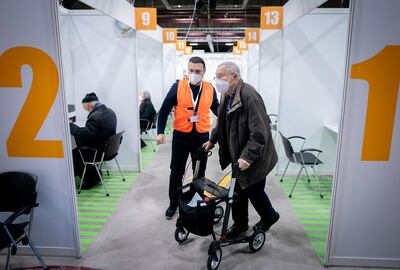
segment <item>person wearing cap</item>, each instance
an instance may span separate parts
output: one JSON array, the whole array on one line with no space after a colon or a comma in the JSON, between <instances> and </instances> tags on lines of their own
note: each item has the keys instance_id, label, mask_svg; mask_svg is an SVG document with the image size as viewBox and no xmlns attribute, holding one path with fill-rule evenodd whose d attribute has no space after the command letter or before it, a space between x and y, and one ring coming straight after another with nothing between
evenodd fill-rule
<instances>
[{"instance_id":1,"label":"person wearing cap","mask_svg":"<svg viewBox=\"0 0 400 270\"><path fill-rule=\"evenodd\" d=\"M80 127L73 123L70 123L70 132L74 137L78 148L79 147L89 147L97 149L98 151L102 151L104 147L104 144L111 136L116 134L117 119L114 111L102 104L94 92L86 94L82 101L82 105L85 111L89 113L84 127ZM80 155L78 149L74 149L73 152L74 170L75 176L82 176L84 166ZM89 168L85 175L85 181L82 188L88 188L98 183L98 177L97 172L91 173Z\"/></svg>"},{"instance_id":2,"label":"person wearing cap","mask_svg":"<svg viewBox=\"0 0 400 270\"><path fill-rule=\"evenodd\" d=\"M189 79L185 78L173 84L164 100L158 116L157 131L157 144L166 144L164 133L168 115L174 107L174 128L172 142L172 151L170 167L171 170L169 182L169 194L170 204L166 211L165 215L167 219L171 219L175 213L178 205L178 200L177 191L182 185L186 162L190 153L192 159L193 171L194 169L194 159L196 154L203 143L208 141L211 124L210 117L210 108L216 116L219 104L216 93L211 83L203 80L206 69L205 63L203 59L199 57L193 57L189 59L188 67ZM207 159L205 157L201 162L200 168L197 176L202 177L205 173Z\"/></svg>"}]
</instances>

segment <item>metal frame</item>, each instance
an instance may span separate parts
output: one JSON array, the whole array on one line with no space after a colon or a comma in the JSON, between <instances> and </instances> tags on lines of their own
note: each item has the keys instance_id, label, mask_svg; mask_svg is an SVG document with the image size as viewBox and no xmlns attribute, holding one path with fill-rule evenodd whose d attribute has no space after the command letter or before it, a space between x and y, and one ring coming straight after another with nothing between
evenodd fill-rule
<instances>
[{"instance_id":1,"label":"metal frame","mask_svg":"<svg viewBox=\"0 0 400 270\"><path fill-rule=\"evenodd\" d=\"M306 140L304 137L298 136L293 136L286 138L290 141L292 139L302 139L303 141L301 148L299 152L293 152L292 157L294 161L295 162L292 162L288 157L288 161L283 174L280 180L280 182L282 182L287 170L290 163L290 162L297 164L301 166L300 170L297 175L296 179L293 185L288 198L292 198L293 192L297 184L299 178L303 169L305 170L307 176L308 182L310 182L310 178L306 168L306 166L310 166L312 169L316 180L317 180L319 192L320 192L320 196L322 199L324 195L323 195L319 179L314 167L318 165L317 163L319 156L322 151L318 149L311 148L305 149L303 149ZM303 153L305 153L306 152L316 152L318 153L313 164L305 164ZM300 153L301 160L297 160L295 155L296 153Z\"/></svg>"}]
</instances>

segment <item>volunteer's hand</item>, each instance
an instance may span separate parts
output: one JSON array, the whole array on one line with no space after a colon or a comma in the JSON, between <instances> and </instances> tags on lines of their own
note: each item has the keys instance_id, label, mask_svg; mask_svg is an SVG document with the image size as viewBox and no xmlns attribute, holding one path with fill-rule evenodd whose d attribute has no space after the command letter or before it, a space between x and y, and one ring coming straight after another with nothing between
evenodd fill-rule
<instances>
[{"instance_id":1,"label":"volunteer's hand","mask_svg":"<svg viewBox=\"0 0 400 270\"><path fill-rule=\"evenodd\" d=\"M214 148L214 144L212 142L208 141L203 144L203 149L204 147L205 151L212 150L210 149Z\"/></svg>"},{"instance_id":2,"label":"volunteer's hand","mask_svg":"<svg viewBox=\"0 0 400 270\"><path fill-rule=\"evenodd\" d=\"M156 140L157 144L166 144L166 139L164 135L165 134L158 134Z\"/></svg>"},{"instance_id":3,"label":"volunteer's hand","mask_svg":"<svg viewBox=\"0 0 400 270\"><path fill-rule=\"evenodd\" d=\"M249 163L245 160L240 158L239 157L238 162L239 169L243 171L244 170L248 169L250 165L250 163Z\"/></svg>"}]
</instances>

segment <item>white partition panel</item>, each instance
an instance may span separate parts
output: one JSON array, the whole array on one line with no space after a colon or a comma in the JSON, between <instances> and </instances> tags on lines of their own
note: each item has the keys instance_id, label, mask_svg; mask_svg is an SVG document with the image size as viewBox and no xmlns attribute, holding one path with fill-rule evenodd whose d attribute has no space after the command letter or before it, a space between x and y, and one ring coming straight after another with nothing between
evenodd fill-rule
<instances>
[{"instance_id":1,"label":"white partition panel","mask_svg":"<svg viewBox=\"0 0 400 270\"><path fill-rule=\"evenodd\" d=\"M32 173L38 176L37 188L39 207L35 210L31 233L32 239L42 255L79 256L79 232L76 209L75 184L73 176L71 151L61 65L60 44L57 1L47 0L39 1L5 0L0 2L0 105L1 109L0 118L0 171L23 171ZM31 249L25 246L18 249L18 254L31 253ZM4 221L3 214L0 219Z\"/></svg>"},{"instance_id":2,"label":"white partition panel","mask_svg":"<svg viewBox=\"0 0 400 270\"><path fill-rule=\"evenodd\" d=\"M279 110L279 102L280 88L281 76L282 48L282 31L280 31L271 36L267 39L260 43L259 48L259 86L258 90L264 101L268 114L278 114Z\"/></svg>"},{"instance_id":3,"label":"white partition panel","mask_svg":"<svg viewBox=\"0 0 400 270\"><path fill-rule=\"evenodd\" d=\"M339 143L338 163L334 191L331 219L330 240L328 244L327 265L334 265L380 267L393 267L400 268L400 217L399 213L400 197L400 96L399 92L400 70L400 32L398 27L400 20L398 13L400 9L400 2L396 0L377 1L373 0L352 1L351 10L350 38L347 62L346 86L342 112L341 132Z\"/></svg>"},{"instance_id":4,"label":"white partition panel","mask_svg":"<svg viewBox=\"0 0 400 270\"><path fill-rule=\"evenodd\" d=\"M307 139L305 147L314 147L322 150L321 159L325 164L318 166L319 173L326 174L333 174L336 162L336 151L337 133L327 127L338 126L343 88L343 77L344 71L348 15L346 10L338 9L321 9L306 15L294 23L285 28L283 34L283 60L279 112L279 129L286 136L300 135ZM279 168L283 169L286 159L281 152L280 164ZM298 168L289 168L288 173L298 173ZM295 144L296 151L300 149L300 144Z\"/></svg>"},{"instance_id":5,"label":"white partition panel","mask_svg":"<svg viewBox=\"0 0 400 270\"><path fill-rule=\"evenodd\" d=\"M176 48L175 44L164 44L163 47L163 88L162 97L164 98L171 86L176 80L177 79L176 74L177 57L176 56Z\"/></svg>"},{"instance_id":6,"label":"white partition panel","mask_svg":"<svg viewBox=\"0 0 400 270\"><path fill-rule=\"evenodd\" d=\"M124 130L124 138L120 150L118 158L120 164L123 169L134 170L139 170L140 161L139 156L140 149L139 144L139 131L138 98L136 71L135 34L134 30L127 34L122 34L120 28L114 19L95 11L71 12L71 29L72 57L74 72L75 105L77 103L77 120L79 125L84 125L87 115L80 104L85 94L89 92L96 92L101 102L113 109L117 116L117 132Z\"/></svg>"},{"instance_id":7,"label":"white partition panel","mask_svg":"<svg viewBox=\"0 0 400 270\"><path fill-rule=\"evenodd\" d=\"M159 110L162 104L163 100L164 86L163 81L164 77L163 68L163 44L159 41L139 31L136 36L137 52L136 56L137 58L137 71L138 79L137 84L139 93L144 90L150 91L151 95L153 104L157 112Z\"/></svg>"},{"instance_id":8,"label":"white partition panel","mask_svg":"<svg viewBox=\"0 0 400 270\"><path fill-rule=\"evenodd\" d=\"M248 63L247 82L252 85L255 89L259 90L259 72L260 74L259 65L260 60L259 49L259 45L257 44L248 44L249 49L248 52Z\"/></svg>"}]
</instances>

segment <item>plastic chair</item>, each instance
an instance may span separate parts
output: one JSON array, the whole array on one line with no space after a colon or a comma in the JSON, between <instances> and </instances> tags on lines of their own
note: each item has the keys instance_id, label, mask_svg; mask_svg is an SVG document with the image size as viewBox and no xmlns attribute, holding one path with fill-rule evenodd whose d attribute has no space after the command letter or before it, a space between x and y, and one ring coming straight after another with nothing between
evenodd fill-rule
<instances>
[{"instance_id":1,"label":"plastic chair","mask_svg":"<svg viewBox=\"0 0 400 270\"><path fill-rule=\"evenodd\" d=\"M0 250L8 248L5 270L10 270L10 263L11 255L15 255L17 251L17 246L20 242L24 245L28 244L41 264L44 269L49 269L38 252L30 238L31 225L33 220L34 213L34 209L40 205L36 202L37 197L36 188L37 176L23 172L5 172L0 174L0 212L11 212L11 215L4 221L0 221ZM24 221L20 220L25 217Z\"/></svg>"},{"instance_id":2,"label":"plastic chair","mask_svg":"<svg viewBox=\"0 0 400 270\"><path fill-rule=\"evenodd\" d=\"M157 112L153 118L153 119L152 123L150 120L144 119L140 119L141 124L142 123L146 123L146 128L142 129L141 130L141 134L144 133L150 138L150 144L154 152L156 152L156 147L155 149L154 143L156 139L156 135L154 131L155 127L156 129L156 124L158 120L158 118L159 112Z\"/></svg>"},{"instance_id":3,"label":"plastic chair","mask_svg":"<svg viewBox=\"0 0 400 270\"><path fill-rule=\"evenodd\" d=\"M117 161L116 157L118 154L119 148L122 141L122 137L124 130L112 136L106 141L102 152L94 148L87 147L83 147L78 149L81 157L84 164L84 168L78 192L79 193L81 192L83 181L84 183L84 178L87 166L90 165L94 166L99 177L101 183L104 188L106 196L109 196L107 189L102 176L100 172L100 168L102 168L104 161L109 161L113 159L116 161L118 168L123 179L125 181L124 177Z\"/></svg>"},{"instance_id":4,"label":"plastic chair","mask_svg":"<svg viewBox=\"0 0 400 270\"><path fill-rule=\"evenodd\" d=\"M283 178L285 174L290 163L299 164L301 168L297 176L290 193L288 198L291 198L295 187L302 171L304 169L306 173L309 183L310 179L308 173L305 166L309 166L313 169L314 175L317 181L320 193L320 197L323 198L323 196L319 180L314 168L314 167L324 163L318 158L322 151L318 149L314 148L309 148L303 149L304 144L306 139L300 136L292 136L287 138L279 131L281 137L286 156L288 160L286 167L282 176L279 182L283 182ZM294 152L292 145L290 141L290 140L294 139L299 139L304 140L300 152ZM310 152L318 152L317 156Z\"/></svg>"}]
</instances>

